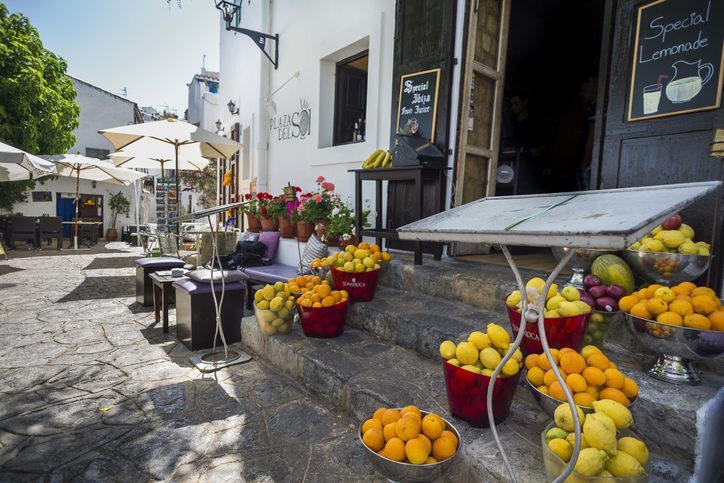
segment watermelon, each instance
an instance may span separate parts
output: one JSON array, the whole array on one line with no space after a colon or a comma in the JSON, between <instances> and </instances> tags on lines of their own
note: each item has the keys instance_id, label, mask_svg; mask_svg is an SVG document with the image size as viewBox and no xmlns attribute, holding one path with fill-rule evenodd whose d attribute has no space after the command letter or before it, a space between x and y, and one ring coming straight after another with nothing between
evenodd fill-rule
<instances>
[{"instance_id":1,"label":"watermelon","mask_svg":"<svg viewBox=\"0 0 724 483\"><path fill-rule=\"evenodd\" d=\"M617 284L625 288L627 294L631 294L635 288L634 276L630 268L625 261L616 255L607 254L599 256L595 259L591 267L591 273L599 277L605 285Z\"/></svg>"}]
</instances>

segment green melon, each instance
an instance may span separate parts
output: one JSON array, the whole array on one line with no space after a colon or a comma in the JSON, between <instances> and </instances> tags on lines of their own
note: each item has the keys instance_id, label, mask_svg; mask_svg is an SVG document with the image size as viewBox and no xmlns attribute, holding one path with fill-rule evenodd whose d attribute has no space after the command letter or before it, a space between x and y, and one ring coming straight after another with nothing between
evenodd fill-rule
<instances>
[{"instance_id":1,"label":"green melon","mask_svg":"<svg viewBox=\"0 0 724 483\"><path fill-rule=\"evenodd\" d=\"M635 288L634 276L630 268L623 259L615 255L607 254L597 257L594 261L591 268L591 274L598 276L605 285L609 285L613 283L617 284L625 288L628 294L632 293Z\"/></svg>"}]
</instances>

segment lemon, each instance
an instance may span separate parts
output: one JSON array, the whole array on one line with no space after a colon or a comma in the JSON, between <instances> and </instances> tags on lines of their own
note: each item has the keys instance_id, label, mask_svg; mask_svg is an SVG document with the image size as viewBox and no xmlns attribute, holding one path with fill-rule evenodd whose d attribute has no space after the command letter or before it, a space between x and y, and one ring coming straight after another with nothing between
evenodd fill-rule
<instances>
[{"instance_id":1,"label":"lemon","mask_svg":"<svg viewBox=\"0 0 724 483\"><path fill-rule=\"evenodd\" d=\"M358 248L354 245L349 245L345 247L345 253L350 253L348 254L354 253L357 249Z\"/></svg>"},{"instance_id":2,"label":"lemon","mask_svg":"<svg viewBox=\"0 0 724 483\"><path fill-rule=\"evenodd\" d=\"M477 374L481 374L480 369L473 365L464 365L460 368Z\"/></svg>"},{"instance_id":3,"label":"lemon","mask_svg":"<svg viewBox=\"0 0 724 483\"><path fill-rule=\"evenodd\" d=\"M284 307L282 307L278 312L277 314L279 318L284 319L286 319L289 315L289 310L288 310Z\"/></svg>"},{"instance_id":4,"label":"lemon","mask_svg":"<svg viewBox=\"0 0 724 483\"><path fill-rule=\"evenodd\" d=\"M532 287L536 288L539 294L541 293L543 288L545 284L545 280L539 277L535 277L531 279L526 283L526 288L528 287Z\"/></svg>"},{"instance_id":5,"label":"lemon","mask_svg":"<svg viewBox=\"0 0 724 483\"><path fill-rule=\"evenodd\" d=\"M699 252L699 247L698 247L692 242L685 242L677 248L678 253L690 255L697 255Z\"/></svg>"},{"instance_id":6,"label":"lemon","mask_svg":"<svg viewBox=\"0 0 724 483\"><path fill-rule=\"evenodd\" d=\"M587 442L592 448L596 448L604 451L611 456L617 455L616 426L612 419L608 416L602 413L592 413L586 417L583 427L586 437ZM608 470L615 474L614 472L609 469Z\"/></svg>"},{"instance_id":7,"label":"lemon","mask_svg":"<svg viewBox=\"0 0 724 483\"><path fill-rule=\"evenodd\" d=\"M502 327L494 323L490 323L487 327L487 334L489 338L492 343L496 348L500 348L507 349L510 342L510 337L507 331Z\"/></svg>"},{"instance_id":8,"label":"lemon","mask_svg":"<svg viewBox=\"0 0 724 483\"><path fill-rule=\"evenodd\" d=\"M502 369L502 374L509 377L514 375L518 373L520 369L520 364L514 359L509 359L505 364Z\"/></svg>"},{"instance_id":9,"label":"lemon","mask_svg":"<svg viewBox=\"0 0 724 483\"><path fill-rule=\"evenodd\" d=\"M567 300L564 296L560 295L556 295L552 297L546 302L546 307L547 311L556 310L560 303L567 301Z\"/></svg>"},{"instance_id":10,"label":"lemon","mask_svg":"<svg viewBox=\"0 0 724 483\"><path fill-rule=\"evenodd\" d=\"M506 303L509 307L514 308L518 306L518 305L521 301L521 294L519 290L514 290L506 299Z\"/></svg>"},{"instance_id":11,"label":"lemon","mask_svg":"<svg viewBox=\"0 0 724 483\"><path fill-rule=\"evenodd\" d=\"M574 302L565 301L561 303L558 307L557 312L563 317L576 316L580 314L580 309L578 305Z\"/></svg>"},{"instance_id":12,"label":"lemon","mask_svg":"<svg viewBox=\"0 0 724 483\"><path fill-rule=\"evenodd\" d=\"M447 362L457 367L460 367L461 365L457 358L453 358L448 360L447 361Z\"/></svg>"},{"instance_id":13,"label":"lemon","mask_svg":"<svg viewBox=\"0 0 724 483\"><path fill-rule=\"evenodd\" d=\"M355 267L355 265L352 261L348 261L344 263L343 267L344 271L350 272L354 271Z\"/></svg>"},{"instance_id":14,"label":"lemon","mask_svg":"<svg viewBox=\"0 0 724 483\"><path fill-rule=\"evenodd\" d=\"M603 451L592 447L590 448L586 448L580 451L579 456L574 469L575 472L585 476L591 476L598 475L604 468L605 464L608 459L608 455Z\"/></svg>"},{"instance_id":15,"label":"lemon","mask_svg":"<svg viewBox=\"0 0 724 483\"><path fill-rule=\"evenodd\" d=\"M545 311L544 316L546 318L560 318L561 316L557 310L555 310Z\"/></svg>"},{"instance_id":16,"label":"lemon","mask_svg":"<svg viewBox=\"0 0 724 483\"><path fill-rule=\"evenodd\" d=\"M280 297L274 297L269 303L269 309L275 312L277 312L282 308L284 304L284 300Z\"/></svg>"},{"instance_id":17,"label":"lemon","mask_svg":"<svg viewBox=\"0 0 724 483\"><path fill-rule=\"evenodd\" d=\"M455 357L456 353L456 347L455 343L449 340L446 340L441 343L439 351L442 358L449 361L451 359Z\"/></svg>"},{"instance_id":18,"label":"lemon","mask_svg":"<svg viewBox=\"0 0 724 483\"><path fill-rule=\"evenodd\" d=\"M554 427L547 431L545 437L546 441L549 442L550 440L558 438L559 439L566 439L568 435L568 433L560 428L556 427Z\"/></svg>"},{"instance_id":19,"label":"lemon","mask_svg":"<svg viewBox=\"0 0 724 483\"><path fill-rule=\"evenodd\" d=\"M606 470L610 472L615 477L637 477L645 474L645 470L634 457L623 451L619 451L608 459L605 465Z\"/></svg>"},{"instance_id":20,"label":"lemon","mask_svg":"<svg viewBox=\"0 0 724 483\"><path fill-rule=\"evenodd\" d=\"M284 322L282 318L277 317L272 321L271 325L276 328L280 327Z\"/></svg>"},{"instance_id":21,"label":"lemon","mask_svg":"<svg viewBox=\"0 0 724 483\"><path fill-rule=\"evenodd\" d=\"M619 439L617 444L617 448L620 452L624 452L630 455L636 459L640 465L645 466L649 459L649 453L645 443L635 438L627 436Z\"/></svg>"},{"instance_id":22,"label":"lemon","mask_svg":"<svg viewBox=\"0 0 724 483\"><path fill-rule=\"evenodd\" d=\"M633 423L633 417L629 409L622 404L616 401L608 399L603 399L598 401L594 401L592 404L596 413L602 413L608 416L614 423L617 430L624 429L628 429Z\"/></svg>"},{"instance_id":23,"label":"lemon","mask_svg":"<svg viewBox=\"0 0 724 483\"><path fill-rule=\"evenodd\" d=\"M520 348L516 348L516 349L513 356L513 360L517 361L518 363L522 363L523 359L522 353L520 350ZM515 344L511 342L508 347L506 351L511 349L510 348Z\"/></svg>"},{"instance_id":24,"label":"lemon","mask_svg":"<svg viewBox=\"0 0 724 483\"><path fill-rule=\"evenodd\" d=\"M569 432L574 431L574 425L573 416L569 404L566 402L561 404L555 409L554 418L557 426L564 430ZM576 406L579 422L582 427L586 418L582 410L577 406Z\"/></svg>"},{"instance_id":25,"label":"lemon","mask_svg":"<svg viewBox=\"0 0 724 483\"><path fill-rule=\"evenodd\" d=\"M686 237L678 230L664 230L658 234L657 233L657 237L661 236L660 237L661 242L668 248L677 248L684 242Z\"/></svg>"},{"instance_id":26,"label":"lemon","mask_svg":"<svg viewBox=\"0 0 724 483\"><path fill-rule=\"evenodd\" d=\"M566 462L570 460L572 453L573 449L571 445L564 439L558 438L554 438L548 442L549 448L557 455Z\"/></svg>"},{"instance_id":27,"label":"lemon","mask_svg":"<svg viewBox=\"0 0 724 483\"><path fill-rule=\"evenodd\" d=\"M271 285L266 285L262 290L263 296L265 300L270 301L275 297L276 293L273 286Z\"/></svg>"},{"instance_id":28,"label":"lemon","mask_svg":"<svg viewBox=\"0 0 724 483\"><path fill-rule=\"evenodd\" d=\"M472 343L468 342L462 342L457 345L456 350L456 357L462 365L473 365L478 359L478 351Z\"/></svg>"},{"instance_id":29,"label":"lemon","mask_svg":"<svg viewBox=\"0 0 724 483\"><path fill-rule=\"evenodd\" d=\"M354 258L361 260L368 257L369 255L369 250L361 249L358 249L353 252Z\"/></svg>"},{"instance_id":30,"label":"lemon","mask_svg":"<svg viewBox=\"0 0 724 483\"><path fill-rule=\"evenodd\" d=\"M370 268L374 267L375 263L374 259L368 256L363 259L362 262L365 267Z\"/></svg>"},{"instance_id":31,"label":"lemon","mask_svg":"<svg viewBox=\"0 0 724 483\"><path fill-rule=\"evenodd\" d=\"M366 269L365 265L361 263L359 263L355 265L354 271L357 272L364 272Z\"/></svg>"},{"instance_id":32,"label":"lemon","mask_svg":"<svg viewBox=\"0 0 724 483\"><path fill-rule=\"evenodd\" d=\"M684 237L690 239L694 240L695 233L691 226L688 225L684 223L682 223L678 230L679 231L681 232Z\"/></svg>"},{"instance_id":33,"label":"lemon","mask_svg":"<svg viewBox=\"0 0 724 483\"><path fill-rule=\"evenodd\" d=\"M581 433L581 442L580 449L584 449L590 447L587 442L583 433ZM575 432L569 433L566 439L572 446L575 444Z\"/></svg>"},{"instance_id":34,"label":"lemon","mask_svg":"<svg viewBox=\"0 0 724 483\"><path fill-rule=\"evenodd\" d=\"M279 292L284 291L284 283L280 281L277 282L273 285L275 292Z\"/></svg>"},{"instance_id":35,"label":"lemon","mask_svg":"<svg viewBox=\"0 0 724 483\"><path fill-rule=\"evenodd\" d=\"M656 252L660 252L664 251L665 245L659 240L654 239L650 239L642 243L641 250L644 251Z\"/></svg>"},{"instance_id":36,"label":"lemon","mask_svg":"<svg viewBox=\"0 0 724 483\"><path fill-rule=\"evenodd\" d=\"M483 349L480 353L480 361L486 368L491 369L495 369L501 360L501 355L493 348L489 347Z\"/></svg>"},{"instance_id":37,"label":"lemon","mask_svg":"<svg viewBox=\"0 0 724 483\"><path fill-rule=\"evenodd\" d=\"M486 368L481 370L481 374L486 376L490 377L492 376L494 371Z\"/></svg>"},{"instance_id":38,"label":"lemon","mask_svg":"<svg viewBox=\"0 0 724 483\"><path fill-rule=\"evenodd\" d=\"M263 291L259 290L257 290L254 294L254 298L257 303L263 300L264 298Z\"/></svg>"},{"instance_id":39,"label":"lemon","mask_svg":"<svg viewBox=\"0 0 724 483\"><path fill-rule=\"evenodd\" d=\"M285 308L290 311L293 310L294 306L294 300L290 298L285 303Z\"/></svg>"},{"instance_id":40,"label":"lemon","mask_svg":"<svg viewBox=\"0 0 724 483\"><path fill-rule=\"evenodd\" d=\"M468 337L467 341L473 344L477 348L475 349L481 350L492 345L488 335L479 331L474 331Z\"/></svg>"},{"instance_id":41,"label":"lemon","mask_svg":"<svg viewBox=\"0 0 724 483\"><path fill-rule=\"evenodd\" d=\"M576 301L580 299L580 294L577 288L571 285L567 285L561 292L561 294L567 301L572 302Z\"/></svg>"},{"instance_id":42,"label":"lemon","mask_svg":"<svg viewBox=\"0 0 724 483\"><path fill-rule=\"evenodd\" d=\"M257 303L257 307L261 310L268 310L269 308L269 302L266 300L262 300L258 302Z\"/></svg>"},{"instance_id":43,"label":"lemon","mask_svg":"<svg viewBox=\"0 0 724 483\"><path fill-rule=\"evenodd\" d=\"M592 310L590 305L589 305L585 302L581 300L577 300L573 302L578 307L580 315L581 314L586 314L591 312Z\"/></svg>"}]
</instances>

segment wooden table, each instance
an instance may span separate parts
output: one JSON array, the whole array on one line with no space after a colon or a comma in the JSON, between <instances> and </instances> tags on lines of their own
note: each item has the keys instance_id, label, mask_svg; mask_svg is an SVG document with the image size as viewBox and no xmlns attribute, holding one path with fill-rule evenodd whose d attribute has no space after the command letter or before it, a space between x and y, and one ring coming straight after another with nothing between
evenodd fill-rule
<instances>
[{"instance_id":1,"label":"wooden table","mask_svg":"<svg viewBox=\"0 0 724 483\"><path fill-rule=\"evenodd\" d=\"M405 181L414 181L415 202L413 207L415 219L420 220L423 216L423 183L432 180L436 183L436 194L439 200L439 212L444 211L444 199L446 178L444 174L447 168L434 168L419 165L401 167L366 169L354 169L348 171L355 174L355 235L358 243L365 236L375 237L377 245L381 245L382 238L400 240L396 228L384 228L382 212L382 181L396 182ZM367 229L363 228L362 213L363 209L362 198L362 181L375 181L375 208L376 214L374 227ZM414 246L414 263L418 265L422 264L422 243L415 241ZM435 260L441 260L443 244L436 244L433 254Z\"/></svg>"},{"instance_id":2,"label":"wooden table","mask_svg":"<svg viewBox=\"0 0 724 483\"><path fill-rule=\"evenodd\" d=\"M153 284L154 312L156 324L160 321L162 310L163 314L163 332L168 334L168 311L170 303L170 295L173 289L172 283L184 277L172 277L170 271L159 271L148 275Z\"/></svg>"},{"instance_id":3,"label":"wooden table","mask_svg":"<svg viewBox=\"0 0 724 483\"><path fill-rule=\"evenodd\" d=\"M97 221L78 221L77 224L80 225L95 225L96 227L103 224L103 222ZM91 241L90 240L91 246L98 243L98 238L97 229L92 232L93 233ZM61 225L69 225L73 226L77 223L74 221L63 221ZM70 243L69 247L73 247L73 242L74 230L71 231Z\"/></svg>"}]
</instances>

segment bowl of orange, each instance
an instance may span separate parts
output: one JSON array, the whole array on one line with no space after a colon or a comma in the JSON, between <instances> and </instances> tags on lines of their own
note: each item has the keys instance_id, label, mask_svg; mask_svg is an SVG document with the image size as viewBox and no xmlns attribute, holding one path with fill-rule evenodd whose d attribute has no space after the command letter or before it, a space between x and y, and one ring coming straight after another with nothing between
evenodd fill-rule
<instances>
[{"instance_id":1,"label":"bowl of orange","mask_svg":"<svg viewBox=\"0 0 724 483\"><path fill-rule=\"evenodd\" d=\"M414 406L407 406L403 408L378 408L372 416L361 423L358 429L358 436L368 460L377 472L392 481L419 482L430 482L442 477L460 453L462 442L459 432L449 421L430 411L421 410Z\"/></svg>"},{"instance_id":2,"label":"bowl of orange","mask_svg":"<svg viewBox=\"0 0 724 483\"><path fill-rule=\"evenodd\" d=\"M625 300L621 310L625 313L626 323L637 342L660 355L649 373L651 377L668 382L683 384L698 384L700 379L691 363L717 359L724 355L724 307L714 291L707 287L699 287L690 282L683 282L672 287L653 284L634 293Z\"/></svg>"},{"instance_id":3,"label":"bowl of orange","mask_svg":"<svg viewBox=\"0 0 724 483\"><path fill-rule=\"evenodd\" d=\"M349 294L344 290L334 290L325 280L302 294L296 299L296 306L304 334L309 337L324 338L331 338L343 334L349 302Z\"/></svg>"},{"instance_id":4,"label":"bowl of orange","mask_svg":"<svg viewBox=\"0 0 724 483\"><path fill-rule=\"evenodd\" d=\"M593 412L592 402L603 399L614 400L628 407L635 403L638 397L638 384L632 379L624 375L612 361L597 347L590 345L583 347L580 353L568 348L550 350L559 370L572 394L575 402L586 412ZM529 354L524 361L526 368L526 380L534 397L543 411L552 419L556 407L566 400L562 387L556 378L545 354Z\"/></svg>"}]
</instances>

